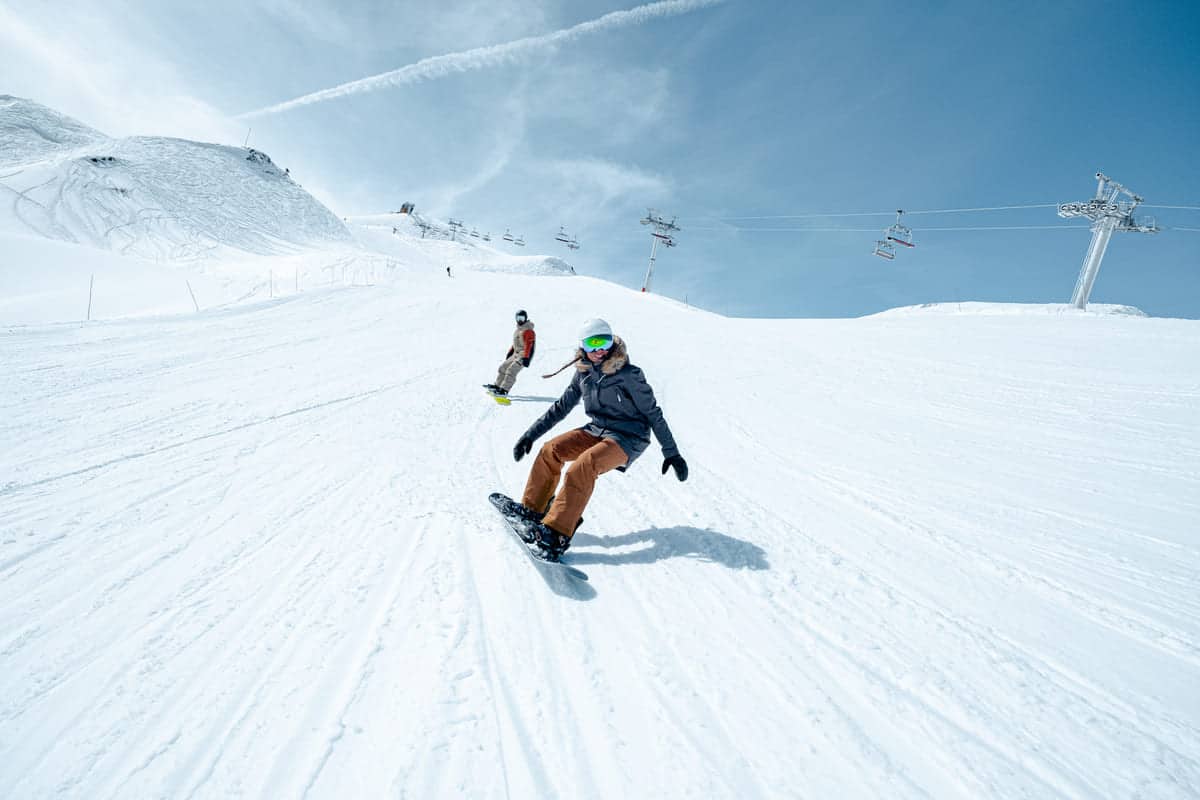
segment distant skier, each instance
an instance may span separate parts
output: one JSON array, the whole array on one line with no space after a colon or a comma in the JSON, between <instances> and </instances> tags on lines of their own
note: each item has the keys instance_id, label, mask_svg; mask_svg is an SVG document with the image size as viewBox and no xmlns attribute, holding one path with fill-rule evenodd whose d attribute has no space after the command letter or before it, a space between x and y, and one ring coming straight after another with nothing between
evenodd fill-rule
<instances>
[{"instance_id":1,"label":"distant skier","mask_svg":"<svg viewBox=\"0 0 1200 800\"><path fill-rule=\"evenodd\" d=\"M513 336L512 345L509 349L505 359L499 367L495 383L485 385L486 389L498 396L506 396L514 384L518 374L523 368L528 367L534 354L536 339L533 322L529 320L526 310L518 310L515 315L516 327Z\"/></svg>"},{"instance_id":2,"label":"distant skier","mask_svg":"<svg viewBox=\"0 0 1200 800\"><path fill-rule=\"evenodd\" d=\"M531 451L533 442L563 420L582 398L590 423L546 441L531 468L521 502L523 515L534 521L538 544L555 558L568 548L599 475L614 469L624 471L650 444L650 430L659 442L664 458L662 473L673 467L678 480L685 481L689 470L679 451L663 414L641 370L630 362L625 344L602 318L588 320L579 332L580 347L573 363L577 372L559 399L528 429L513 448L516 462ZM565 462L570 462L561 491L555 494Z\"/></svg>"},{"instance_id":3,"label":"distant skier","mask_svg":"<svg viewBox=\"0 0 1200 800\"><path fill-rule=\"evenodd\" d=\"M451 270L451 266L447 266L446 269L446 273L448 277L452 277Z\"/></svg>"}]
</instances>

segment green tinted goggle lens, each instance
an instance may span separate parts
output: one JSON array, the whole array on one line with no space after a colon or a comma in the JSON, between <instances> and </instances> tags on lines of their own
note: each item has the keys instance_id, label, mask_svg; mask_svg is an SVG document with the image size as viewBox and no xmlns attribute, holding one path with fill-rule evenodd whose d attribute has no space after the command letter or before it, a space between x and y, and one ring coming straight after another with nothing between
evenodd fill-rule
<instances>
[{"instance_id":1,"label":"green tinted goggle lens","mask_svg":"<svg viewBox=\"0 0 1200 800\"><path fill-rule=\"evenodd\" d=\"M606 349L610 349L613 341L611 337L603 336L592 336L583 340L582 344L584 349L589 352Z\"/></svg>"}]
</instances>

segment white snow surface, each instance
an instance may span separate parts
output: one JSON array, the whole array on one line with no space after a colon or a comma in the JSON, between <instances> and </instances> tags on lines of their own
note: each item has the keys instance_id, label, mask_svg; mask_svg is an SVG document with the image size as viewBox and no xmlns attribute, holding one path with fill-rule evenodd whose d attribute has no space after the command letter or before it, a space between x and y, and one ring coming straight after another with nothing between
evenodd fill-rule
<instances>
[{"instance_id":1,"label":"white snow surface","mask_svg":"<svg viewBox=\"0 0 1200 800\"><path fill-rule=\"evenodd\" d=\"M32 234L153 259L192 260L228 255L228 251L274 254L349 243L352 237L342 221L305 191L265 154L249 149L160 137L110 138L37 103L0 94L0 233Z\"/></svg>"},{"instance_id":2,"label":"white snow surface","mask_svg":"<svg viewBox=\"0 0 1200 800\"><path fill-rule=\"evenodd\" d=\"M0 294L0 711L0 797L945 798L1197 798L1200 784L1200 322L1035 306L910 310L851 320L733 320L587 277L569 276L471 244L419 239L399 225L357 220L350 246L162 265L77 245L1 235ZM596 315L610 321L653 386L692 474L685 483L663 473L656 445L626 472L601 476L566 561L590 575L586 583L534 567L485 498L494 490L520 497L530 461L513 462L513 443L564 389L571 372L540 378L569 359L578 322ZM537 355L504 408L482 393L510 343L515 308L527 308L538 330ZM132 293L95 294L99 321L81 324L86 274ZM555 433L583 423L578 409Z\"/></svg>"}]
</instances>

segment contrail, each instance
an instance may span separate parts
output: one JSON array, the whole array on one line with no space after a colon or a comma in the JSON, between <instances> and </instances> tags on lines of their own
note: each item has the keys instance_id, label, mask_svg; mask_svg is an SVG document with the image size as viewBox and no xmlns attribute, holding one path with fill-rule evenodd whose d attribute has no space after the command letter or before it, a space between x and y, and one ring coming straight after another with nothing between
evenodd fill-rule
<instances>
[{"instance_id":1,"label":"contrail","mask_svg":"<svg viewBox=\"0 0 1200 800\"><path fill-rule=\"evenodd\" d=\"M236 118L244 119L282 112L297 107L341 97L435 79L449 75L517 61L528 54L591 34L625 26L636 25L658 18L678 15L719 4L725 0L662 0L627 10L613 12L553 33L516 40L511 42L426 58L401 68L315 92L284 102L240 114Z\"/></svg>"}]
</instances>

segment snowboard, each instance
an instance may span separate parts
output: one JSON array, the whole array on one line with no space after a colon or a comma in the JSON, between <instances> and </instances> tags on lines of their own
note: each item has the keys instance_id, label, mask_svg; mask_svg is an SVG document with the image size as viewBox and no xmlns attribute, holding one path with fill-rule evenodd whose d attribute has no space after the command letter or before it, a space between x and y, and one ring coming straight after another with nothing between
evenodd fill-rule
<instances>
[{"instance_id":1,"label":"snowboard","mask_svg":"<svg viewBox=\"0 0 1200 800\"><path fill-rule=\"evenodd\" d=\"M582 571L550 556L534 542L534 535L527 520L518 511L519 503L501 493L492 493L488 499L504 519L510 531L516 536L527 555L536 563L550 565L563 571L574 578L586 581L589 577Z\"/></svg>"},{"instance_id":2,"label":"snowboard","mask_svg":"<svg viewBox=\"0 0 1200 800\"><path fill-rule=\"evenodd\" d=\"M511 404L511 400L506 396L499 395L495 394L489 389L487 385L484 385L485 392L494 399L496 403L507 406Z\"/></svg>"}]
</instances>

